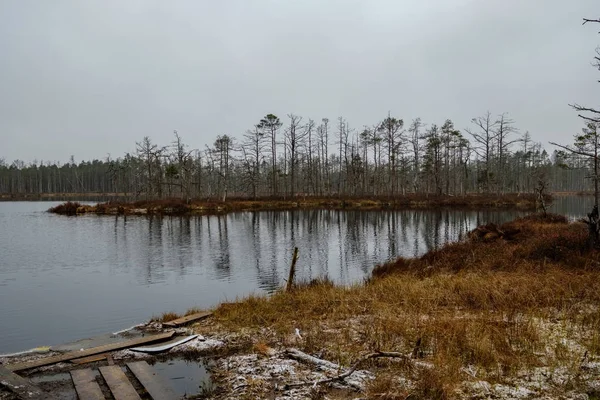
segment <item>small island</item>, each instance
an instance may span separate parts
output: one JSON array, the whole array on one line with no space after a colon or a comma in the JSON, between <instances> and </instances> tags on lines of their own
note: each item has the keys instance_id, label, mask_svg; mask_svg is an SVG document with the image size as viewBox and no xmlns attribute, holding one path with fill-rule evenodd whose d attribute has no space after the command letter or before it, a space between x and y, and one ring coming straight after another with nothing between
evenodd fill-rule
<instances>
[{"instance_id":1,"label":"small island","mask_svg":"<svg viewBox=\"0 0 600 400\"><path fill-rule=\"evenodd\" d=\"M484 209L489 208L531 210L541 207L539 196L531 194L480 195L474 194L463 196L409 195L392 197L348 198L324 197L310 197L296 198L292 200L280 199L264 199L260 200L242 199L232 199L225 201L205 201L201 200L187 201L176 198L157 200L144 200L131 202L108 201L89 206L76 201L68 201L47 210L52 213L67 215L96 214L101 215L186 215L219 214L236 211L281 211L299 209L365 210L435 209L445 208L468 209ZM550 203L552 197L544 194L544 205Z\"/></svg>"}]
</instances>

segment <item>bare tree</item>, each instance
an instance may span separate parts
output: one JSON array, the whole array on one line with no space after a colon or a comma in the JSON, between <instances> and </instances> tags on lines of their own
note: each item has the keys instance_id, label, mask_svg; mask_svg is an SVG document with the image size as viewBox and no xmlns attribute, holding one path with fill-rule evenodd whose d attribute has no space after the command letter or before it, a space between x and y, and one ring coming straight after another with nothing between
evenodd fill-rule
<instances>
[{"instance_id":1,"label":"bare tree","mask_svg":"<svg viewBox=\"0 0 600 400\"><path fill-rule=\"evenodd\" d=\"M349 161L347 156L348 150L348 145L349 131L346 120L342 117L338 117L338 139L337 143L339 147L338 158L339 165L338 176L338 188L337 192L338 196L342 195L345 192L346 186L347 177Z\"/></svg>"},{"instance_id":2,"label":"bare tree","mask_svg":"<svg viewBox=\"0 0 600 400\"><path fill-rule=\"evenodd\" d=\"M402 136L403 132L402 130L404 123L402 119L392 118L388 112L388 117L384 119L379 128L384 135L384 139L387 145L388 165L388 184L392 196L396 194L398 181L397 172L397 167L400 147L402 144Z\"/></svg>"},{"instance_id":3,"label":"bare tree","mask_svg":"<svg viewBox=\"0 0 600 400\"><path fill-rule=\"evenodd\" d=\"M485 190L488 193L491 189L491 182L492 170L491 172L494 150L494 140L497 134L496 131L497 121L492 118L491 114L488 110L482 117L473 118L471 122L476 126L476 130L465 129L473 138L476 144L473 148L477 155L482 158L485 166L484 176Z\"/></svg>"},{"instance_id":4,"label":"bare tree","mask_svg":"<svg viewBox=\"0 0 600 400\"><path fill-rule=\"evenodd\" d=\"M253 130L246 132L244 136L245 140L242 145L242 149L247 168L250 178L250 185L252 189L252 198L257 199L260 180L260 165L263 158L263 154L265 134L258 126L255 126Z\"/></svg>"},{"instance_id":5,"label":"bare tree","mask_svg":"<svg viewBox=\"0 0 600 400\"><path fill-rule=\"evenodd\" d=\"M290 157L290 196L294 198L296 191L296 187L298 156L298 148L303 145L304 140L308 134L308 130L301 126L302 118L293 114L287 114L290 121L288 126L285 131L285 143L286 147L289 151Z\"/></svg>"},{"instance_id":6,"label":"bare tree","mask_svg":"<svg viewBox=\"0 0 600 400\"><path fill-rule=\"evenodd\" d=\"M518 131L514 126L514 120L508 118L507 113L503 113L498 117L497 124L497 129L495 137L496 143L496 149L498 157L497 164L497 170L500 181L501 181L498 187L498 193L506 188L506 161L511 145L521 140L520 138L515 139L511 139L510 136Z\"/></svg>"},{"instance_id":7,"label":"bare tree","mask_svg":"<svg viewBox=\"0 0 600 400\"><path fill-rule=\"evenodd\" d=\"M307 140L307 156L306 187L303 192L309 191L316 192L316 170L315 170L313 153L314 147L313 136L313 132L315 128L315 123L313 119L309 119L305 127Z\"/></svg>"},{"instance_id":8,"label":"bare tree","mask_svg":"<svg viewBox=\"0 0 600 400\"><path fill-rule=\"evenodd\" d=\"M320 188L321 194L329 195L331 192L331 181L329 165L329 118L323 118L321 125L317 129L317 135L319 139L320 158L321 168L320 176L321 176L322 187Z\"/></svg>"},{"instance_id":9,"label":"bare tree","mask_svg":"<svg viewBox=\"0 0 600 400\"><path fill-rule=\"evenodd\" d=\"M409 134L409 142L411 146L413 155L413 171L412 184L414 193L419 191L419 180L420 166L420 157L422 149L422 143L420 142L421 136L420 130L423 126L420 118L415 118L412 122L408 130Z\"/></svg>"}]
</instances>

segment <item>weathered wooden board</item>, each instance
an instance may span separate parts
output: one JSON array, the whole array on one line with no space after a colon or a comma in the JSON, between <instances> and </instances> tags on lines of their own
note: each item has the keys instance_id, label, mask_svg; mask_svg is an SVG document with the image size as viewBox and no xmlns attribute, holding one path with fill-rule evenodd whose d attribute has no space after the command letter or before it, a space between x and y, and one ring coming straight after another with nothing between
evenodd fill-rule
<instances>
[{"instance_id":1,"label":"weathered wooden board","mask_svg":"<svg viewBox=\"0 0 600 400\"><path fill-rule=\"evenodd\" d=\"M153 400L173 400L177 398L177 396L166 380L155 372L149 364L145 361L135 362L127 363L127 366L146 390Z\"/></svg>"},{"instance_id":2,"label":"weathered wooden board","mask_svg":"<svg viewBox=\"0 0 600 400\"><path fill-rule=\"evenodd\" d=\"M81 370L74 370L70 372L79 400L106 400L99 385L91 369L83 369Z\"/></svg>"},{"instance_id":3,"label":"weathered wooden board","mask_svg":"<svg viewBox=\"0 0 600 400\"><path fill-rule=\"evenodd\" d=\"M141 399L137 392L125 374L119 366L114 365L112 366L104 366L99 368L100 372L107 384L115 400L141 400Z\"/></svg>"},{"instance_id":4,"label":"weathered wooden board","mask_svg":"<svg viewBox=\"0 0 600 400\"><path fill-rule=\"evenodd\" d=\"M148 353L158 353L163 352L197 338L200 335L196 334L182 338L177 338L176 340L172 340L165 342L161 342L160 344L143 347L133 347L129 349L132 351Z\"/></svg>"},{"instance_id":5,"label":"weathered wooden board","mask_svg":"<svg viewBox=\"0 0 600 400\"><path fill-rule=\"evenodd\" d=\"M6 387L17 395L21 399L31 399L40 400L49 398L48 394L43 392L37 387L24 378L14 373L1 365L0 366L0 385Z\"/></svg>"},{"instance_id":6,"label":"weathered wooden board","mask_svg":"<svg viewBox=\"0 0 600 400\"><path fill-rule=\"evenodd\" d=\"M16 364L6 365L6 368L11 371L17 371L24 370L71 360L108 352L129 348L142 344L150 343L168 339L172 337L175 332L169 332L155 335L146 336L117 343L109 344L88 349L81 351L76 351L70 352L56 356L44 358L28 362Z\"/></svg>"},{"instance_id":7,"label":"weathered wooden board","mask_svg":"<svg viewBox=\"0 0 600 400\"><path fill-rule=\"evenodd\" d=\"M193 314L187 316L170 321L163 324L163 325L171 327L175 327L183 325L193 321L201 320L210 316L214 313L211 312L201 312Z\"/></svg>"},{"instance_id":8,"label":"weathered wooden board","mask_svg":"<svg viewBox=\"0 0 600 400\"><path fill-rule=\"evenodd\" d=\"M103 354L94 355L87 357L86 357L70 360L70 362L75 364L79 364L79 365L88 363L102 361L106 359L107 355L107 353L103 353Z\"/></svg>"}]
</instances>

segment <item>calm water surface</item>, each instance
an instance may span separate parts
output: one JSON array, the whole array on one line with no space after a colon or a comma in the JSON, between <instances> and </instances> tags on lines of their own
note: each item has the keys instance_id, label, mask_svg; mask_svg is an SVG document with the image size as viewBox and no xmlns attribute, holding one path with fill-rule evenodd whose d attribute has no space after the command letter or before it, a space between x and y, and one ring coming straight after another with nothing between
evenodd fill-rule
<instances>
[{"instance_id":1,"label":"calm water surface","mask_svg":"<svg viewBox=\"0 0 600 400\"><path fill-rule=\"evenodd\" d=\"M269 293L282 285L287 275L294 245L300 248L297 279L308 279L326 276L340 284L350 284L364 279L375 265L398 256L419 255L444 243L457 240L480 223L507 221L524 213L514 211L387 211L381 212L313 210L281 212L242 212L219 216L175 217L124 217L94 216L65 217L46 213L52 202L0 202L0 354L46 345L53 345L90 336L119 330L144 321L157 314L168 311L182 312L193 306L204 308L252 293ZM576 217L584 215L594 202L590 197L565 197L555 200L554 210Z\"/></svg>"}]
</instances>

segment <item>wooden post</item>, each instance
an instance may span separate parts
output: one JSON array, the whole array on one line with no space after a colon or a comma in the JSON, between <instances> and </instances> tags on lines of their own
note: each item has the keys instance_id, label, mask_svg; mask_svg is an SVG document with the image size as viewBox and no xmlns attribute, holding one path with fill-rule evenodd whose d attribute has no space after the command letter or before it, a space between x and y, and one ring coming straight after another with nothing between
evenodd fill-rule
<instances>
[{"instance_id":1,"label":"wooden post","mask_svg":"<svg viewBox=\"0 0 600 400\"><path fill-rule=\"evenodd\" d=\"M295 272L295 267L298 257L298 248L296 247L295 246L291 265L287 282L286 290L289 291L292 289Z\"/></svg>"}]
</instances>

